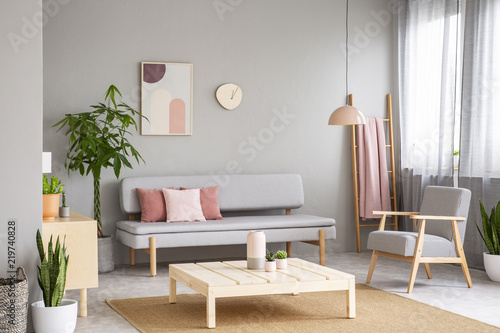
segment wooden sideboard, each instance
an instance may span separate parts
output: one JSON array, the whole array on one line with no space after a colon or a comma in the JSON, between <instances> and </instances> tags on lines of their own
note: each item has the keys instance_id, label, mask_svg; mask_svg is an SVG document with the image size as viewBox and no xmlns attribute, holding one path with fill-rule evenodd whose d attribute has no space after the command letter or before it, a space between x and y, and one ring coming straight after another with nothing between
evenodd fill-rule
<instances>
[{"instance_id":1,"label":"wooden sideboard","mask_svg":"<svg viewBox=\"0 0 500 333\"><path fill-rule=\"evenodd\" d=\"M98 288L98 261L97 238L97 222L95 220L71 211L69 218L57 217L53 220L43 220L43 241L45 250L52 234L54 246L58 235L62 243L65 239L69 261L66 285L66 290L80 289L80 316L87 317L87 288Z\"/></svg>"}]
</instances>

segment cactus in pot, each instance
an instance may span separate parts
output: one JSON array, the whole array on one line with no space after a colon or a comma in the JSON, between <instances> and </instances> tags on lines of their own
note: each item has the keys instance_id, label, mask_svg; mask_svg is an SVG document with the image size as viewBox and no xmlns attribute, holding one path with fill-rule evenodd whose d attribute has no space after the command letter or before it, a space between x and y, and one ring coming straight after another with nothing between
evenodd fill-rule
<instances>
[{"instance_id":1,"label":"cactus in pot","mask_svg":"<svg viewBox=\"0 0 500 333\"><path fill-rule=\"evenodd\" d=\"M276 252L276 263L277 269L286 269L287 267L287 252L282 250Z\"/></svg>"}]
</instances>

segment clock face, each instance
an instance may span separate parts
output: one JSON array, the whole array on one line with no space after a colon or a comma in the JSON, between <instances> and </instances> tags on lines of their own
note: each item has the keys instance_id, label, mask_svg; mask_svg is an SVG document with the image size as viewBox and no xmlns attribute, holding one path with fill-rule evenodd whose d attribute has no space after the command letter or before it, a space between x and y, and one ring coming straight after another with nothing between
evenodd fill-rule
<instances>
[{"instance_id":1,"label":"clock face","mask_svg":"<svg viewBox=\"0 0 500 333\"><path fill-rule=\"evenodd\" d=\"M242 90L238 85L230 83L221 85L216 92L216 97L221 106L228 110L232 110L239 106L242 100Z\"/></svg>"}]
</instances>

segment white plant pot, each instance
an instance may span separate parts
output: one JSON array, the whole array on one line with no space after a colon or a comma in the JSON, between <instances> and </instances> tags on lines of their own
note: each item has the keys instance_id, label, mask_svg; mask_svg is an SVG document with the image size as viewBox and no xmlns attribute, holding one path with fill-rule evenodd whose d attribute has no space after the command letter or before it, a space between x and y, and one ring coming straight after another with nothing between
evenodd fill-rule
<instances>
[{"instance_id":1,"label":"white plant pot","mask_svg":"<svg viewBox=\"0 0 500 333\"><path fill-rule=\"evenodd\" d=\"M496 282L500 282L500 255L494 255L484 252L483 255L484 264L486 272L488 276L491 280Z\"/></svg>"},{"instance_id":2,"label":"white plant pot","mask_svg":"<svg viewBox=\"0 0 500 333\"><path fill-rule=\"evenodd\" d=\"M71 333L75 330L77 318L78 303L76 300L66 299L61 300L61 306L57 307L45 307L44 302L42 301L35 302L31 304L32 316L34 328L36 333Z\"/></svg>"},{"instance_id":3,"label":"white plant pot","mask_svg":"<svg viewBox=\"0 0 500 333\"><path fill-rule=\"evenodd\" d=\"M266 261L265 264L265 271L269 272L273 272L276 271L276 261Z\"/></svg>"},{"instance_id":4,"label":"white plant pot","mask_svg":"<svg viewBox=\"0 0 500 333\"><path fill-rule=\"evenodd\" d=\"M277 269L286 269L287 267L287 260L286 258L284 259L276 259L276 265Z\"/></svg>"}]
</instances>

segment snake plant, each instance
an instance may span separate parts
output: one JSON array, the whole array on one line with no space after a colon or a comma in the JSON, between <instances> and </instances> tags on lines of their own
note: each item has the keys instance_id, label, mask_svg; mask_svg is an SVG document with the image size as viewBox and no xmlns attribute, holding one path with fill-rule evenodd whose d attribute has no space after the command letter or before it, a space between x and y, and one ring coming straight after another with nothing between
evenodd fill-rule
<instances>
[{"instance_id":1,"label":"snake plant","mask_svg":"<svg viewBox=\"0 0 500 333\"><path fill-rule=\"evenodd\" d=\"M52 235L47 248L48 252L46 256L41 235L39 229L37 232L37 245L40 258L41 266L37 266L37 272L38 284L42 290L45 307L56 307L61 305L61 301L65 290L66 276L69 259L69 254L67 257L65 242L61 245L58 236L54 251L53 248Z\"/></svg>"},{"instance_id":2,"label":"snake plant","mask_svg":"<svg viewBox=\"0 0 500 333\"><path fill-rule=\"evenodd\" d=\"M490 254L496 255L500 255L500 202L498 202L497 206L492 208L490 216L488 216L481 201L479 200L482 219L483 232L482 234L476 222L476 226Z\"/></svg>"}]
</instances>

